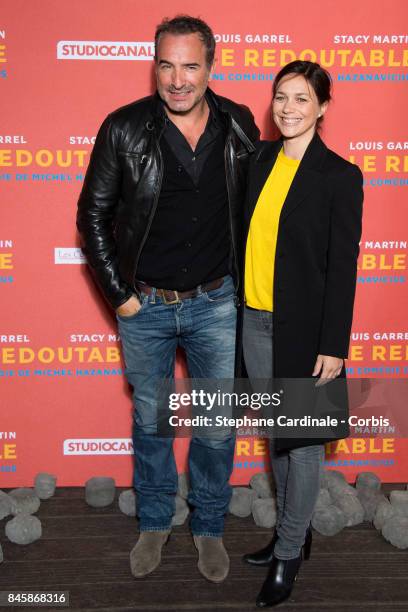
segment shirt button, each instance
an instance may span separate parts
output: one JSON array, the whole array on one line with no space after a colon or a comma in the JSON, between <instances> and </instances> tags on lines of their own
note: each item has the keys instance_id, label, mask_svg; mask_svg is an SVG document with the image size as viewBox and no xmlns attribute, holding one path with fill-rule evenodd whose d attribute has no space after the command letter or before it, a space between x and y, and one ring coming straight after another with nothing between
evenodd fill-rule
<instances>
[{"instance_id":1,"label":"shirt button","mask_svg":"<svg viewBox=\"0 0 408 612\"><path fill-rule=\"evenodd\" d=\"M187 273L188 269L185 267L184 267L180 270L184 273Z\"/></svg>"},{"instance_id":2,"label":"shirt button","mask_svg":"<svg viewBox=\"0 0 408 612\"><path fill-rule=\"evenodd\" d=\"M193 163L195 160L196 162L196 158L194 155L192 158Z\"/></svg>"},{"instance_id":3,"label":"shirt button","mask_svg":"<svg viewBox=\"0 0 408 612\"><path fill-rule=\"evenodd\" d=\"M182 167L180 164L177 168L177 170L179 173L182 172Z\"/></svg>"},{"instance_id":4,"label":"shirt button","mask_svg":"<svg viewBox=\"0 0 408 612\"><path fill-rule=\"evenodd\" d=\"M195 191L197 194L201 192L199 191L201 190L197 189Z\"/></svg>"},{"instance_id":5,"label":"shirt button","mask_svg":"<svg viewBox=\"0 0 408 612\"><path fill-rule=\"evenodd\" d=\"M186 247L190 248L192 246L191 242L186 242L185 245Z\"/></svg>"},{"instance_id":6,"label":"shirt button","mask_svg":"<svg viewBox=\"0 0 408 612\"><path fill-rule=\"evenodd\" d=\"M197 222L198 220L199 219L195 216L193 216L192 219L193 222Z\"/></svg>"}]
</instances>

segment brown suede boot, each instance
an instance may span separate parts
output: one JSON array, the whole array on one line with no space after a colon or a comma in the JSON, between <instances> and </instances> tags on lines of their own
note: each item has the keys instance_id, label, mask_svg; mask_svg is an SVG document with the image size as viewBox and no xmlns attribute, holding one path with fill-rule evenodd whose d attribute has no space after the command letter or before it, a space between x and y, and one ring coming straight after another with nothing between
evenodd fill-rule
<instances>
[{"instance_id":1,"label":"brown suede boot","mask_svg":"<svg viewBox=\"0 0 408 612\"><path fill-rule=\"evenodd\" d=\"M142 531L136 544L133 548L130 554L130 565L132 575L137 578L146 576L155 570L159 565L161 561L161 553L163 545L168 541L170 530L164 531Z\"/></svg>"},{"instance_id":2,"label":"brown suede boot","mask_svg":"<svg viewBox=\"0 0 408 612\"><path fill-rule=\"evenodd\" d=\"M198 569L203 576L208 580L212 582L219 583L225 580L229 572L230 563L228 555L223 543L222 537L194 536L194 543L199 553Z\"/></svg>"}]
</instances>

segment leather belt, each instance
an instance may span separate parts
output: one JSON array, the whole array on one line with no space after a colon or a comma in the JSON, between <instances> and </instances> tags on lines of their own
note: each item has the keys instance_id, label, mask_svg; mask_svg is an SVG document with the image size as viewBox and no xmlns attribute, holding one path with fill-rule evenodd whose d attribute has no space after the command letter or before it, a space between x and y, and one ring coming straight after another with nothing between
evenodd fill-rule
<instances>
[{"instance_id":1,"label":"leather belt","mask_svg":"<svg viewBox=\"0 0 408 612\"><path fill-rule=\"evenodd\" d=\"M162 298L165 304L175 304L185 299L197 297L200 293L209 291L220 288L224 284L224 280L222 277L203 284L190 290L184 291L171 290L152 287L140 281L136 281L135 285L138 290L143 293L149 295L155 290L157 296Z\"/></svg>"}]
</instances>

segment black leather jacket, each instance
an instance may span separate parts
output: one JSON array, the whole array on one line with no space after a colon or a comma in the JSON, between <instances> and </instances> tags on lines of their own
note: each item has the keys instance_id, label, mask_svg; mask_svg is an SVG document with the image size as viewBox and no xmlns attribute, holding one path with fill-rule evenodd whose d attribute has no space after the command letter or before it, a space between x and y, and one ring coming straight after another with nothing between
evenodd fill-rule
<instances>
[{"instance_id":1,"label":"black leather jacket","mask_svg":"<svg viewBox=\"0 0 408 612\"><path fill-rule=\"evenodd\" d=\"M120 307L134 292L134 279L138 261L155 213L162 183L163 163L160 147L160 139L164 124L163 108L157 94L137 101L121 108L108 115L98 133L78 203L77 226L82 238L85 254L105 297L114 308ZM216 95L208 88L207 94L226 121L225 161L234 263L234 273L238 286L240 282L238 271L242 261L244 248L242 233L243 229L243 215L242 208L246 187L247 163L250 155L255 149L253 144L259 137L259 131L248 108Z\"/></svg>"}]
</instances>

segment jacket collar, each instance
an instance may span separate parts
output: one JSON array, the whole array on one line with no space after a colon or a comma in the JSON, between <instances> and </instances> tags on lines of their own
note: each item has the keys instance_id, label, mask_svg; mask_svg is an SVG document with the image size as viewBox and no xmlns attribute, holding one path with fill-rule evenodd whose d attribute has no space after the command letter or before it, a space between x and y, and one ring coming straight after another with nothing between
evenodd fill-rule
<instances>
[{"instance_id":1,"label":"jacket collar","mask_svg":"<svg viewBox=\"0 0 408 612\"><path fill-rule=\"evenodd\" d=\"M318 169L323 161L328 149L316 132L305 152L301 161L300 167L314 169ZM273 166L277 156L283 145L283 139L281 138L274 141L265 141L260 144L258 153L256 156L256 163L264 163L271 162Z\"/></svg>"},{"instance_id":2,"label":"jacket collar","mask_svg":"<svg viewBox=\"0 0 408 612\"><path fill-rule=\"evenodd\" d=\"M310 192L321 179L321 174L320 169L326 156L327 148L317 133L316 133L307 148L301 161L282 208L280 219L282 223L287 217L307 196ZM259 152L256 156L254 163L252 179L249 189L250 216L251 216L263 187L272 169L278 154L282 147L283 143L282 139L274 141L261 143Z\"/></svg>"},{"instance_id":3,"label":"jacket collar","mask_svg":"<svg viewBox=\"0 0 408 612\"><path fill-rule=\"evenodd\" d=\"M234 109L236 105L226 98L217 95L207 86L205 97L212 113L212 117L215 122L219 122L221 128L230 133L234 133L250 153L255 152L255 145L250 140L234 117ZM148 121L146 124L147 129L151 130L158 129L159 139L163 131L167 115L164 110L163 103L156 91L152 98L152 108L153 122Z\"/></svg>"}]
</instances>

